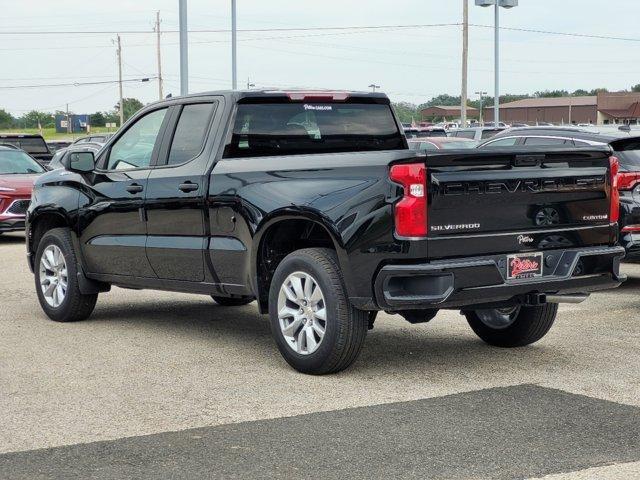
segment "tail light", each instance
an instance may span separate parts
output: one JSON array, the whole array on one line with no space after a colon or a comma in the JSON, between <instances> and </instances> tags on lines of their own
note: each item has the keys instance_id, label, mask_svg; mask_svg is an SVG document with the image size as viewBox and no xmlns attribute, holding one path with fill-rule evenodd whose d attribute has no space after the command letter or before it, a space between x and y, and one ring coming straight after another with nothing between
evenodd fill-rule
<instances>
[{"instance_id":1,"label":"tail light","mask_svg":"<svg viewBox=\"0 0 640 480\"><path fill-rule=\"evenodd\" d=\"M618 182L619 178L619 160L613 156L610 159L611 192L610 195L610 211L609 220L612 224L618 222L619 218L619 208L620 210L619 202L620 198L619 189L620 187Z\"/></svg>"},{"instance_id":2,"label":"tail light","mask_svg":"<svg viewBox=\"0 0 640 480\"><path fill-rule=\"evenodd\" d=\"M395 229L396 235L403 237L418 238L427 236L427 207L426 184L427 170L424 164L421 163L393 165L390 170L390 179L402 185L404 189L403 198L397 202L394 208Z\"/></svg>"},{"instance_id":3,"label":"tail light","mask_svg":"<svg viewBox=\"0 0 640 480\"><path fill-rule=\"evenodd\" d=\"M640 173L636 172L619 172L618 175L618 190L621 191L633 190L636 185L640 182Z\"/></svg>"}]
</instances>

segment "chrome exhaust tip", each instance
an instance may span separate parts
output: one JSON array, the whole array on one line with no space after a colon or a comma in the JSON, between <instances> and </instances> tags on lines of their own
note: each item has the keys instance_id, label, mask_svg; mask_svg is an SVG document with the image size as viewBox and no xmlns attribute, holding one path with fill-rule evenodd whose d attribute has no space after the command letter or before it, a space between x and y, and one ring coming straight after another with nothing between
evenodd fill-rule
<instances>
[{"instance_id":1,"label":"chrome exhaust tip","mask_svg":"<svg viewBox=\"0 0 640 480\"><path fill-rule=\"evenodd\" d=\"M546 303L571 303L576 304L581 303L586 300L590 296L587 294L579 294L557 295L552 295L546 294Z\"/></svg>"}]
</instances>

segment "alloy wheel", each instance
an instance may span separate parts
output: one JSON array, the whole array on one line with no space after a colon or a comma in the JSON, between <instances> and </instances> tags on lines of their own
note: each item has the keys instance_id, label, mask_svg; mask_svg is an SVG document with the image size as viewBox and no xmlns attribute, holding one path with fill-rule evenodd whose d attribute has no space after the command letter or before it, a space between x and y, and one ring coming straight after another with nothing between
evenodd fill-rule
<instances>
[{"instance_id":1,"label":"alloy wheel","mask_svg":"<svg viewBox=\"0 0 640 480\"><path fill-rule=\"evenodd\" d=\"M63 254L58 246L53 244L46 247L43 252L40 260L39 271L39 280L43 296L48 305L54 308L59 307L63 302L66 296L68 285L68 274L66 262Z\"/></svg>"},{"instance_id":2,"label":"alloy wheel","mask_svg":"<svg viewBox=\"0 0 640 480\"><path fill-rule=\"evenodd\" d=\"M487 326L494 329L503 329L509 327L516 319L520 311L520 306L513 306L515 307L510 307L494 309L484 309L476 310L477 317Z\"/></svg>"},{"instance_id":3,"label":"alloy wheel","mask_svg":"<svg viewBox=\"0 0 640 480\"><path fill-rule=\"evenodd\" d=\"M297 353L303 355L310 355L318 349L325 335L327 322L327 312L325 299L322 291L317 281L309 274L302 272L294 272L287 277L281 286L278 299L278 316L281 332L288 346Z\"/></svg>"}]
</instances>

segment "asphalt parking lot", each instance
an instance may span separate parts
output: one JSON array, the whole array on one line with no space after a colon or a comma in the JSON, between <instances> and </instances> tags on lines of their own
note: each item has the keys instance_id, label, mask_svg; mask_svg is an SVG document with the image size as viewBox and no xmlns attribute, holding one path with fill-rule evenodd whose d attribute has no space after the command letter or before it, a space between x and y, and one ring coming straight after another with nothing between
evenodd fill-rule
<instances>
[{"instance_id":1,"label":"asphalt parking lot","mask_svg":"<svg viewBox=\"0 0 640 480\"><path fill-rule=\"evenodd\" d=\"M23 235L0 235L0 408L0 479L83 478L529 478L577 479L640 478L640 264L624 264L629 281L617 290L596 294L581 305L561 305L559 319L549 335L536 345L525 349L499 350L480 343L458 312L442 312L429 324L412 326L397 316L380 315L358 361L350 369L335 376L314 377L298 374L286 365L271 340L266 317L258 315L255 305L230 308L217 306L210 298L185 294L117 289L102 296L90 321L63 325L46 319L38 305L24 257Z\"/></svg>"}]
</instances>

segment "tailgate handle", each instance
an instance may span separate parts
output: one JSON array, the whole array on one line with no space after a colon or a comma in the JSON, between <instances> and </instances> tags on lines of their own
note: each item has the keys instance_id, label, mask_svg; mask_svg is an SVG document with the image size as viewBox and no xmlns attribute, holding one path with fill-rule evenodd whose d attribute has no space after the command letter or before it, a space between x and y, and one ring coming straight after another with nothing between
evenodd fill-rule
<instances>
[{"instance_id":1,"label":"tailgate handle","mask_svg":"<svg viewBox=\"0 0 640 480\"><path fill-rule=\"evenodd\" d=\"M543 154L532 155L530 154L526 154L522 155L516 155L513 162L514 166L526 167L537 166L541 164L545 160L546 156Z\"/></svg>"}]
</instances>

